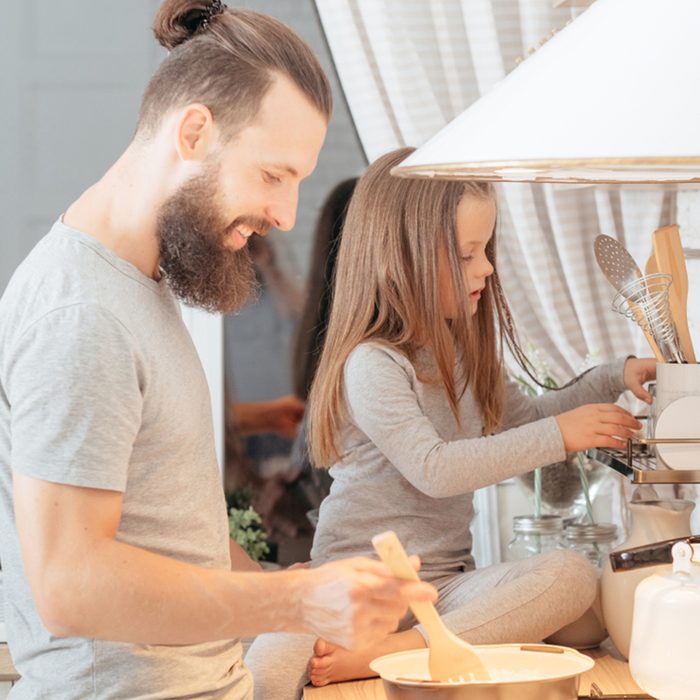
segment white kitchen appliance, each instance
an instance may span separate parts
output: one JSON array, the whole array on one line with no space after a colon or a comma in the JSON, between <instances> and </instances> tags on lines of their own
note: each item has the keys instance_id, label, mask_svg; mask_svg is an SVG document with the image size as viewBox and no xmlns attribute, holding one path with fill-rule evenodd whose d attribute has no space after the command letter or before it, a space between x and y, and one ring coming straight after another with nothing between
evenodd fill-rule
<instances>
[{"instance_id":1,"label":"white kitchen appliance","mask_svg":"<svg viewBox=\"0 0 700 700\"><path fill-rule=\"evenodd\" d=\"M665 541L617 552L609 555L614 570L626 570L673 562L673 570L669 573L652 574L640 582L635 592L629 660L632 676L639 686L659 700L698 700L700 684L700 665L697 660L700 646L700 564L693 561L693 555L700 562L700 536Z\"/></svg>"},{"instance_id":2,"label":"white kitchen appliance","mask_svg":"<svg viewBox=\"0 0 700 700\"><path fill-rule=\"evenodd\" d=\"M700 687L700 665L697 660L700 647L700 564L693 562L694 544L699 538L689 538L682 541L653 544L645 548L637 548L634 558L637 566L645 566L667 556L670 549L673 560L673 569L671 574L654 574L646 578L638 585L635 593L632 634L629 660L632 676L639 686L659 700L697 700Z\"/></svg>"}]
</instances>

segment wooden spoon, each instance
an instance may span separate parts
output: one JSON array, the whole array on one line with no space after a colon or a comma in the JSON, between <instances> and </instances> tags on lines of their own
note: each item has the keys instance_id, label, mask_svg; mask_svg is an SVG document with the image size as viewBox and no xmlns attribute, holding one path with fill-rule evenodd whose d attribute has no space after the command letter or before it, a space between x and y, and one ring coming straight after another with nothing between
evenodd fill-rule
<instances>
[{"instance_id":1,"label":"wooden spoon","mask_svg":"<svg viewBox=\"0 0 700 700\"><path fill-rule=\"evenodd\" d=\"M655 260L659 272L670 274L673 280L669 292L669 301L672 319L676 327L680 348L689 363L695 363L696 359L687 321L687 305L688 283L687 273L678 225L669 225L658 229L652 234Z\"/></svg>"},{"instance_id":2,"label":"wooden spoon","mask_svg":"<svg viewBox=\"0 0 700 700\"><path fill-rule=\"evenodd\" d=\"M490 676L476 651L472 646L449 631L442 621L433 604L429 602L416 602L411 604L411 608L416 618L426 629L429 639L429 651L428 662L431 679L435 681L484 680L489 680ZM407 580L419 580L418 574L411 564L395 532L388 531L373 537L372 543L381 560L389 566L395 577Z\"/></svg>"},{"instance_id":3,"label":"wooden spoon","mask_svg":"<svg viewBox=\"0 0 700 700\"><path fill-rule=\"evenodd\" d=\"M652 250L652 253L647 260L645 267L645 275L649 275L658 273L659 271L656 261L655 255Z\"/></svg>"},{"instance_id":4,"label":"wooden spoon","mask_svg":"<svg viewBox=\"0 0 700 700\"><path fill-rule=\"evenodd\" d=\"M645 336L658 362L664 362L665 360L653 336L649 330L644 330L645 325L638 322L643 319L643 315L640 309L636 305L631 307L636 314L638 323L642 326ZM652 250L652 253L647 260L644 271L646 276L660 272L659 271L656 262L655 256Z\"/></svg>"}]
</instances>

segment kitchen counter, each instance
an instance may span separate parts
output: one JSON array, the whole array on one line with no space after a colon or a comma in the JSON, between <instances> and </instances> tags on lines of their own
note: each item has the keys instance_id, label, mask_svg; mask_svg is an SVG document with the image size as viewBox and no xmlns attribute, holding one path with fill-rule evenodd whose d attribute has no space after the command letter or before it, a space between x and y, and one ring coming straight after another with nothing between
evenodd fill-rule
<instances>
[{"instance_id":1,"label":"kitchen counter","mask_svg":"<svg viewBox=\"0 0 700 700\"><path fill-rule=\"evenodd\" d=\"M0 643L0 683L10 683L16 681L19 677L12 663L7 644L3 643Z\"/></svg>"},{"instance_id":2,"label":"kitchen counter","mask_svg":"<svg viewBox=\"0 0 700 700\"><path fill-rule=\"evenodd\" d=\"M609 643L598 648L584 652L596 660L596 665L591 671L583 674L579 693L589 693L591 683L595 683L605 694L642 693L631 677L627 664ZM333 684L322 688L307 687L304 692L304 700L386 700L381 681L377 679ZM19 677L11 661L7 644L0 644L0 683L15 682Z\"/></svg>"},{"instance_id":3,"label":"kitchen counter","mask_svg":"<svg viewBox=\"0 0 700 700\"><path fill-rule=\"evenodd\" d=\"M588 650L583 652L595 659L596 665L591 671L583 674L579 692L584 695L590 691L591 683L595 683L604 694L635 694L644 692L636 685L630 674L627 662L622 659L617 651L610 644L605 644L599 648ZM334 684L320 688L307 687L304 692L304 700L387 700L380 680L376 678L367 680Z\"/></svg>"}]
</instances>

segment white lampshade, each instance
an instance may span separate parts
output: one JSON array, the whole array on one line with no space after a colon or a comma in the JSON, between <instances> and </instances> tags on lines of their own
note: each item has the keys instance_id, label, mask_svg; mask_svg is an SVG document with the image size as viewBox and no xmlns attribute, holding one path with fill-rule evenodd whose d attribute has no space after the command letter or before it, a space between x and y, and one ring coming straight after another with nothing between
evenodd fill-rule
<instances>
[{"instance_id":1,"label":"white lampshade","mask_svg":"<svg viewBox=\"0 0 700 700\"><path fill-rule=\"evenodd\" d=\"M392 171L395 175L502 181L632 183L659 182L700 182L700 0L599 0L558 33L500 82Z\"/></svg>"}]
</instances>

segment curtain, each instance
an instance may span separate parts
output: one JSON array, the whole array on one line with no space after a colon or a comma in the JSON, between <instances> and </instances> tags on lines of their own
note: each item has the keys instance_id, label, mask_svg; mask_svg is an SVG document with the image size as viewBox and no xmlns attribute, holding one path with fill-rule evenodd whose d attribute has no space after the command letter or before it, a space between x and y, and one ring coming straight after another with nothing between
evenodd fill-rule
<instances>
[{"instance_id":1,"label":"curtain","mask_svg":"<svg viewBox=\"0 0 700 700\"><path fill-rule=\"evenodd\" d=\"M420 145L483 94L582 10L552 7L552 0L316 0L317 8L352 116L369 162L395 147ZM614 292L600 271L593 253L594 236L603 232L623 242L642 268L651 251L651 231L670 221L675 195L671 190L512 183L499 185L499 272L523 344L533 346L546 363L550 375L561 382L576 374L591 356L600 362L630 353L651 356L641 330L610 308ZM498 558L498 550L492 532L495 519L492 494L476 499L482 517L476 538L484 563Z\"/></svg>"},{"instance_id":2,"label":"curtain","mask_svg":"<svg viewBox=\"0 0 700 700\"><path fill-rule=\"evenodd\" d=\"M315 0L344 91L368 160L400 146L420 145L504 77L514 66L570 20L575 9L553 8L550 0ZM621 240L642 267L651 251L651 231L669 221L674 195L673 191L595 186L549 185L499 184L499 271L521 335L543 354L555 379L564 380L579 370L589 353L605 361L629 352L650 353L642 333L632 322L617 315L609 306L614 293L595 263L592 244L597 233L605 233Z\"/></svg>"}]
</instances>

